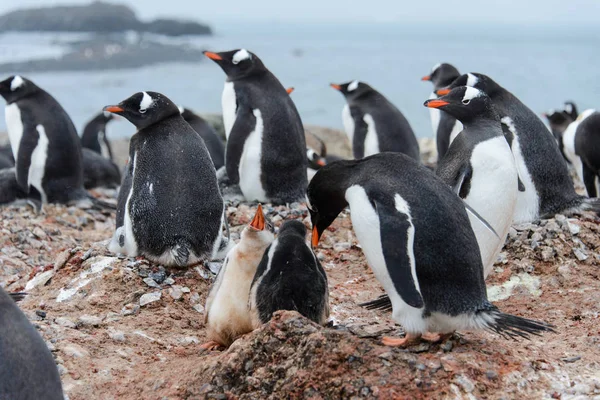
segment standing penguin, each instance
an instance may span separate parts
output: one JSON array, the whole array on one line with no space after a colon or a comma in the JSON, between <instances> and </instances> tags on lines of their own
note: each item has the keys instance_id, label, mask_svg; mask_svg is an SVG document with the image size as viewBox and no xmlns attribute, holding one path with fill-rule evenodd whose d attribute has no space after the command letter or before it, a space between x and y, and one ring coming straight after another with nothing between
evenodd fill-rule
<instances>
[{"instance_id":1,"label":"standing penguin","mask_svg":"<svg viewBox=\"0 0 600 400\"><path fill-rule=\"evenodd\" d=\"M36 399L63 400L63 395L61 383L56 364L47 346L36 330L12 299L18 300L19 296L10 296L0 287L0 399L15 399L32 400Z\"/></svg>"},{"instance_id":2,"label":"standing penguin","mask_svg":"<svg viewBox=\"0 0 600 400\"><path fill-rule=\"evenodd\" d=\"M74 200L88 199L88 195L83 188L83 179L82 156L80 142L74 126L67 113L52 96L29 80L19 76L13 76L0 83L0 93L7 102L5 112L9 138L16 166L16 179L21 189L27 193L28 199L39 207L43 204L50 202L67 203Z\"/></svg>"},{"instance_id":3,"label":"standing penguin","mask_svg":"<svg viewBox=\"0 0 600 400\"><path fill-rule=\"evenodd\" d=\"M242 231L239 243L229 251L207 298L205 310L205 323L207 327L207 335L210 341L202 346L207 349L213 349L223 346L227 347L240 336L253 330L252 317L248 309L250 288L260 262L266 249L270 246L274 239L273 228L265 219L261 206L259 203L255 216L249 225Z\"/></svg>"},{"instance_id":4,"label":"standing penguin","mask_svg":"<svg viewBox=\"0 0 600 400\"><path fill-rule=\"evenodd\" d=\"M106 111L123 116L136 126L137 132L132 136L130 144L128 170L119 194L116 231L109 246L110 251L131 256L141 255L153 261L166 265L185 266L216 257L218 252L226 243L221 236L224 222L224 204L218 187L215 170L203 141L182 117L177 107L164 95L154 92L138 92L115 106L104 107Z\"/></svg>"},{"instance_id":5,"label":"standing penguin","mask_svg":"<svg viewBox=\"0 0 600 400\"><path fill-rule=\"evenodd\" d=\"M599 192L600 168L600 112L590 109L580 114L577 119L568 126L563 135L564 147L565 155L575 168L579 177L585 185L587 193L589 197L598 197Z\"/></svg>"},{"instance_id":6,"label":"standing penguin","mask_svg":"<svg viewBox=\"0 0 600 400\"><path fill-rule=\"evenodd\" d=\"M218 136L212 126L207 123L204 119L190 110L189 109L180 107L181 114L185 121L189 123L192 127L203 139L208 150L216 170L220 169L225 163L225 151L223 142Z\"/></svg>"},{"instance_id":7,"label":"standing penguin","mask_svg":"<svg viewBox=\"0 0 600 400\"><path fill-rule=\"evenodd\" d=\"M600 202L596 199L589 199L576 193L567 166L551 133L537 115L517 98L486 75L475 73L468 73L458 78L447 88L436 91L438 95L445 95L453 88L461 86L474 87L486 93L490 98L500 116L504 131L515 159L519 177L522 183L518 196L514 222L519 223L532 221L541 218L549 218L558 213L567 214L579 213L585 211L600 212Z\"/></svg>"},{"instance_id":8,"label":"standing penguin","mask_svg":"<svg viewBox=\"0 0 600 400\"><path fill-rule=\"evenodd\" d=\"M564 148L563 135L569 124L575 120L571 116L571 115L561 110L550 110L546 113L543 113L543 117L544 115L548 121L550 129L558 144L559 149L564 158L567 163L571 163L571 162L566 155Z\"/></svg>"},{"instance_id":9,"label":"standing penguin","mask_svg":"<svg viewBox=\"0 0 600 400\"><path fill-rule=\"evenodd\" d=\"M251 286L249 303L255 329L269 321L276 310L294 310L306 317L319 324L324 324L329 316L328 291L327 278L324 270L316 256L306 241L306 228L302 222L295 220L287 221L281 226L277 238L266 251L258 267Z\"/></svg>"},{"instance_id":10,"label":"standing penguin","mask_svg":"<svg viewBox=\"0 0 600 400\"><path fill-rule=\"evenodd\" d=\"M227 76L222 97L223 117L227 139L225 163L229 181L233 184L238 184L246 200L279 203L288 203L304 199L307 183L307 175L306 146L303 125L297 110L291 98L279 81L264 65L256 55L244 49L218 53L204 52L206 56L216 62L223 70Z\"/></svg>"},{"instance_id":11,"label":"standing penguin","mask_svg":"<svg viewBox=\"0 0 600 400\"><path fill-rule=\"evenodd\" d=\"M424 102L426 107L439 109L459 120L464 128L460 135L453 141L445 156L438 163L436 174L453 189L456 194L490 225L483 224L481 219L469 213L469 218L479 246L484 270L484 279L489 274L505 242L514 215L518 190L518 177L513 155L503 133L499 116L493 106L490 98L478 89L464 86L454 89L445 96Z\"/></svg>"},{"instance_id":12,"label":"standing penguin","mask_svg":"<svg viewBox=\"0 0 600 400\"><path fill-rule=\"evenodd\" d=\"M398 152L403 153L416 160L420 161L419 145L412 129L403 114L389 101L381 94L365 83L356 80L342 84L331 84L330 86L343 94L347 102L342 111L342 117L345 130L351 142L354 157L358 159L382 152Z\"/></svg>"},{"instance_id":13,"label":"standing penguin","mask_svg":"<svg viewBox=\"0 0 600 400\"><path fill-rule=\"evenodd\" d=\"M434 108L430 108L430 115L438 153L438 160L442 159L446 153L450 145L455 138L463 129L462 124L452 116ZM432 69L430 74L420 79L423 81L429 81L433 83L434 89L429 99L434 99L438 98L436 91L450 85L454 80L460 76L459 72L453 65L446 63L438 63Z\"/></svg>"},{"instance_id":14,"label":"standing penguin","mask_svg":"<svg viewBox=\"0 0 600 400\"><path fill-rule=\"evenodd\" d=\"M101 112L86 124L81 139L82 148L87 148L113 161L113 155L111 146L106 135L106 125L114 118L112 113L105 112Z\"/></svg>"},{"instance_id":15,"label":"standing penguin","mask_svg":"<svg viewBox=\"0 0 600 400\"><path fill-rule=\"evenodd\" d=\"M402 346L424 335L425 339L440 340L440 334L449 334L456 330L486 329L513 338L522 337L553 329L549 325L500 312L487 298L480 252L463 203L449 187L426 168L402 154L394 153L382 153L359 160L338 161L321 168L308 187L308 205L313 225L312 244L316 247L320 236L346 206L350 207L352 224L357 238L376 277L386 291L394 320L403 326L407 334L404 339L384 338L384 345Z\"/></svg>"}]
</instances>

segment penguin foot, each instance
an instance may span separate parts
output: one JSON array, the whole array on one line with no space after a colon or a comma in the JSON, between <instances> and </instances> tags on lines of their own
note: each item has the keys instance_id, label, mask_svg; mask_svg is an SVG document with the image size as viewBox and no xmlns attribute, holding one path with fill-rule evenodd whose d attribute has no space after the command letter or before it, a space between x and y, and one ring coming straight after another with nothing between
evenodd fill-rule
<instances>
[{"instance_id":1,"label":"penguin foot","mask_svg":"<svg viewBox=\"0 0 600 400\"><path fill-rule=\"evenodd\" d=\"M385 336L382 338L382 342L385 346L396 347L405 347L412 344L418 343L421 336L420 334L415 334L417 335L407 333L404 338L397 338Z\"/></svg>"},{"instance_id":2,"label":"penguin foot","mask_svg":"<svg viewBox=\"0 0 600 400\"><path fill-rule=\"evenodd\" d=\"M206 351L210 351L217 350L224 348L224 347L222 344L215 341L210 341L206 343L205 343L200 346L200 348Z\"/></svg>"},{"instance_id":3,"label":"penguin foot","mask_svg":"<svg viewBox=\"0 0 600 400\"><path fill-rule=\"evenodd\" d=\"M449 333L443 334L437 333L427 332L423 334L422 333L421 338L422 340L433 343L437 343L445 341L453 335L453 333Z\"/></svg>"}]
</instances>

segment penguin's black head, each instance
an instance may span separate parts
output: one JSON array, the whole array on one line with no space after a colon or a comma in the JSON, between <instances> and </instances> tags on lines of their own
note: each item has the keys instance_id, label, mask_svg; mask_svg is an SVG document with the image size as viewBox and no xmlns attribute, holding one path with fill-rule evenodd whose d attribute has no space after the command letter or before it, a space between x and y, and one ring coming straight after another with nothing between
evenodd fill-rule
<instances>
[{"instance_id":1,"label":"penguin's black head","mask_svg":"<svg viewBox=\"0 0 600 400\"><path fill-rule=\"evenodd\" d=\"M544 113L543 114L543 115L548 121L551 126L556 125L563 125L563 124L572 122L572 120L569 114L564 111L550 110L548 112Z\"/></svg>"},{"instance_id":2,"label":"penguin's black head","mask_svg":"<svg viewBox=\"0 0 600 400\"><path fill-rule=\"evenodd\" d=\"M466 86L475 88L486 93L488 96L493 97L496 92L501 87L496 82L486 75L478 73L468 73L460 76L454 80L451 84L444 88L437 90L436 93L439 97L447 94L456 87Z\"/></svg>"},{"instance_id":3,"label":"penguin's black head","mask_svg":"<svg viewBox=\"0 0 600 400\"><path fill-rule=\"evenodd\" d=\"M440 64L436 64L432 69L430 74L425 76L420 79L423 81L431 81L433 84L435 89L439 89L449 85L457 78L461 75L459 72L453 65L446 63L442 63Z\"/></svg>"},{"instance_id":4,"label":"penguin's black head","mask_svg":"<svg viewBox=\"0 0 600 400\"><path fill-rule=\"evenodd\" d=\"M0 82L0 95L6 100L7 104L10 104L32 94L36 93L39 89L34 83L29 80L18 75L14 75Z\"/></svg>"},{"instance_id":5,"label":"penguin's black head","mask_svg":"<svg viewBox=\"0 0 600 400\"><path fill-rule=\"evenodd\" d=\"M205 56L216 62L223 70L226 73L228 81L245 78L254 75L263 73L267 70L263 63L255 54L244 49L237 49L230 51L217 53L205 51Z\"/></svg>"},{"instance_id":6,"label":"penguin's black head","mask_svg":"<svg viewBox=\"0 0 600 400\"><path fill-rule=\"evenodd\" d=\"M452 89L448 94L436 99L427 100L423 105L429 108L435 108L443 110L463 123L467 123L476 118L483 118L487 119L498 120L499 118L493 107L491 99L482 91L473 87L463 86Z\"/></svg>"},{"instance_id":7,"label":"penguin's black head","mask_svg":"<svg viewBox=\"0 0 600 400\"><path fill-rule=\"evenodd\" d=\"M311 148L307 148L306 152L307 156L308 163L308 167L314 170L318 170L319 169L327 164L326 159Z\"/></svg>"},{"instance_id":8,"label":"penguin's black head","mask_svg":"<svg viewBox=\"0 0 600 400\"><path fill-rule=\"evenodd\" d=\"M568 115L569 115L572 121L575 121L579 115L578 110L574 102L570 101L568 101L564 103L564 112Z\"/></svg>"},{"instance_id":9,"label":"penguin's black head","mask_svg":"<svg viewBox=\"0 0 600 400\"><path fill-rule=\"evenodd\" d=\"M347 100L349 102L373 90L369 85L363 82L357 80L341 84L330 84L331 87L337 90L343 94Z\"/></svg>"},{"instance_id":10,"label":"penguin's black head","mask_svg":"<svg viewBox=\"0 0 600 400\"><path fill-rule=\"evenodd\" d=\"M145 128L168 117L181 114L176 105L169 99L160 93L147 91L149 92L138 92L117 105L109 106L104 107L104 111L119 115L127 119L140 130Z\"/></svg>"},{"instance_id":11,"label":"penguin's black head","mask_svg":"<svg viewBox=\"0 0 600 400\"><path fill-rule=\"evenodd\" d=\"M341 160L330 163L319 169L310 182L307 191L307 206L309 210L313 227L312 234L312 246L316 247L322 234L333 222L339 214L348 204L345 198L345 192L348 186L348 182L356 171L354 169L357 165L357 160Z\"/></svg>"},{"instance_id":12,"label":"penguin's black head","mask_svg":"<svg viewBox=\"0 0 600 400\"><path fill-rule=\"evenodd\" d=\"M301 221L297 220L286 220L279 229L278 234L280 238L283 235L295 235L300 236L305 239L306 235L306 226Z\"/></svg>"}]
</instances>

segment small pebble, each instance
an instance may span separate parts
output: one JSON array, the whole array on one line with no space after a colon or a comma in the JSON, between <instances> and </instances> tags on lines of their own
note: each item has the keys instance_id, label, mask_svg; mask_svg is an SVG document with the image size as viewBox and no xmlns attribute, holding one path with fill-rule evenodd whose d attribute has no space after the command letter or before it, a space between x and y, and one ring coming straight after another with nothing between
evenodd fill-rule
<instances>
[{"instance_id":1,"label":"small pebble","mask_svg":"<svg viewBox=\"0 0 600 400\"><path fill-rule=\"evenodd\" d=\"M47 314L47 313L41 310L36 310L35 312L37 316L38 316L43 319L45 319Z\"/></svg>"},{"instance_id":2,"label":"small pebble","mask_svg":"<svg viewBox=\"0 0 600 400\"><path fill-rule=\"evenodd\" d=\"M149 287L158 288L159 286L159 285L153 278L149 277L145 278L144 277L143 282L146 283Z\"/></svg>"},{"instance_id":3,"label":"small pebble","mask_svg":"<svg viewBox=\"0 0 600 400\"><path fill-rule=\"evenodd\" d=\"M160 300L162 295L160 291L149 293L148 293L141 296L139 301L140 307L142 307L149 304Z\"/></svg>"}]
</instances>

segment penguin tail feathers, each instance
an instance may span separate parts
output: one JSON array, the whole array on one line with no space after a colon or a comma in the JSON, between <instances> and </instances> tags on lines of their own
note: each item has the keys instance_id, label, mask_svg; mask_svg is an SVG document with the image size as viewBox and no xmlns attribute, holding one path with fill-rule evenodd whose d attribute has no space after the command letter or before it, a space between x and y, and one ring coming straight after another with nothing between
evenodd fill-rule
<instances>
[{"instance_id":1,"label":"penguin tail feathers","mask_svg":"<svg viewBox=\"0 0 600 400\"><path fill-rule=\"evenodd\" d=\"M175 263L178 267L183 267L187 266L190 256L190 251L191 245L188 240L182 238L178 238L175 245L171 248L170 252L173 259Z\"/></svg>"},{"instance_id":2,"label":"penguin tail feathers","mask_svg":"<svg viewBox=\"0 0 600 400\"><path fill-rule=\"evenodd\" d=\"M369 310L392 311L392 305L389 295L385 294L374 300L359 304L359 306L363 307Z\"/></svg>"},{"instance_id":3,"label":"penguin tail feathers","mask_svg":"<svg viewBox=\"0 0 600 400\"><path fill-rule=\"evenodd\" d=\"M516 340L519 338L530 339L530 335L540 336L544 332L556 332L553 325L541 321L537 321L520 317L513 315L500 312L494 305L484 310L480 311L476 314L476 318L480 319L486 329L500 335L506 339L511 339Z\"/></svg>"},{"instance_id":4,"label":"penguin tail feathers","mask_svg":"<svg viewBox=\"0 0 600 400\"><path fill-rule=\"evenodd\" d=\"M27 293L23 292L15 292L13 293L9 293L9 297L15 302L18 302L24 299L27 295Z\"/></svg>"}]
</instances>

